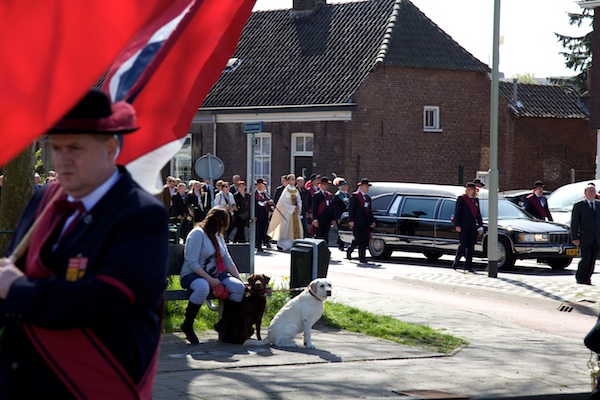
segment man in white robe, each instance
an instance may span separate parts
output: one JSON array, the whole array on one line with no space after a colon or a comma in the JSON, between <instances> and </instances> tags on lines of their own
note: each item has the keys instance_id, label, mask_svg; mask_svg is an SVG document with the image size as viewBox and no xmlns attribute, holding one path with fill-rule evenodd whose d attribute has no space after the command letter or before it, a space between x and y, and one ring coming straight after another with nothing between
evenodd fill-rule
<instances>
[{"instance_id":1,"label":"man in white robe","mask_svg":"<svg viewBox=\"0 0 600 400\"><path fill-rule=\"evenodd\" d=\"M303 238L303 231L300 218L302 203L300 193L295 186L296 180L294 173L287 176L287 184L281 195L274 211L269 225L267 234L276 242L278 247L286 251L290 249L294 240Z\"/></svg>"}]
</instances>

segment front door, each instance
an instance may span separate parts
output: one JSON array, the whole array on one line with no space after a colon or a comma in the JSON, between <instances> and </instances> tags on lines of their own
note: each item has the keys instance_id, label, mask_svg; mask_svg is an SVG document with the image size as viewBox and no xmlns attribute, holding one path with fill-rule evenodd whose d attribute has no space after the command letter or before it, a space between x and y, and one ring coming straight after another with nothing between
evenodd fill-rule
<instances>
[{"instance_id":1,"label":"front door","mask_svg":"<svg viewBox=\"0 0 600 400\"><path fill-rule=\"evenodd\" d=\"M294 156L294 174L297 176L302 176L306 178L312 174L312 157L306 156Z\"/></svg>"}]
</instances>

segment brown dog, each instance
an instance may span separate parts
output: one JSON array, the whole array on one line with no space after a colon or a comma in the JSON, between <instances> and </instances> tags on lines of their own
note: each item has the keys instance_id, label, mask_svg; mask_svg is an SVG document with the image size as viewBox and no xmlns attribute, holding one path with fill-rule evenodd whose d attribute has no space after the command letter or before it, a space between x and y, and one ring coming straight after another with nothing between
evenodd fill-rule
<instances>
[{"instance_id":1,"label":"brown dog","mask_svg":"<svg viewBox=\"0 0 600 400\"><path fill-rule=\"evenodd\" d=\"M264 274L252 274L248 280L248 287L246 293L242 301L238 303L228 300L225 301L224 308L221 320L215 325L215 329L219 332L219 339L224 342L230 343L241 344L252 336L255 330L252 326L256 327L257 338L261 340L260 330L263 316L266 306L266 297L267 285L271 278Z\"/></svg>"}]
</instances>

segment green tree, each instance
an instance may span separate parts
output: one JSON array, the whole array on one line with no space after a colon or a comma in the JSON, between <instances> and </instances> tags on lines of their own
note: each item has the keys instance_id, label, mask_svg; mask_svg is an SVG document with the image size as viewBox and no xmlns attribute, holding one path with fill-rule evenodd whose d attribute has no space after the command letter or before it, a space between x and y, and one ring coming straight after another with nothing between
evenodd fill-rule
<instances>
[{"instance_id":1,"label":"green tree","mask_svg":"<svg viewBox=\"0 0 600 400\"><path fill-rule=\"evenodd\" d=\"M533 73L525 73L521 74L515 74L512 78L511 80L516 78L518 83L529 84L536 84L538 83Z\"/></svg>"},{"instance_id":2,"label":"green tree","mask_svg":"<svg viewBox=\"0 0 600 400\"><path fill-rule=\"evenodd\" d=\"M592 31L590 30L586 35L574 37L555 33L558 41L566 50L560 53L565 59L565 66L573 70L579 74L569 78L549 78L552 83L564 85L570 85L574 87L581 93L587 91L587 75L592 62L591 47L591 43ZM586 24L592 27L593 23L593 12L588 9L583 9L581 13L568 13L569 20L569 24L579 27Z\"/></svg>"},{"instance_id":3,"label":"green tree","mask_svg":"<svg viewBox=\"0 0 600 400\"><path fill-rule=\"evenodd\" d=\"M19 155L3 167L4 176L2 190L2 200L0 203L0 231L9 231L14 229L28 201L33 194L34 189L33 184L33 180L35 157L35 146L33 143ZM4 233L0 235L0 254L4 254L6 248L7 248L11 238L10 234Z\"/></svg>"}]
</instances>

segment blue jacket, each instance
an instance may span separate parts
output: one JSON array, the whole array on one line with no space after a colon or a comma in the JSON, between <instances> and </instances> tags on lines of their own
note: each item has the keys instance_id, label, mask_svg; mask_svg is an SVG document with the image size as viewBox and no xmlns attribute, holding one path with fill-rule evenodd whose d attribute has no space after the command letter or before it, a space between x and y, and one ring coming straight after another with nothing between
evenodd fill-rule
<instances>
[{"instance_id":1,"label":"blue jacket","mask_svg":"<svg viewBox=\"0 0 600 400\"><path fill-rule=\"evenodd\" d=\"M24 332L22 322L57 331L72 328L89 328L135 383L139 383L159 344L163 303L168 261L168 216L164 205L137 185L123 167L118 167L121 174L116 183L61 241L56 251L42 253L44 264L54 273L53 277L41 279L20 278L13 284L7 297L0 307L0 312L5 328L0 345L0 393L18 398L67 398L72 396L37 351ZM10 254L32 224L39 204L47 187L36 192L26 209L6 254ZM71 283L65 279L68 263L75 257L87 258L87 268L84 276ZM16 265L24 270L24 256ZM73 348L73 353L79 357L87 357Z\"/></svg>"}]
</instances>

